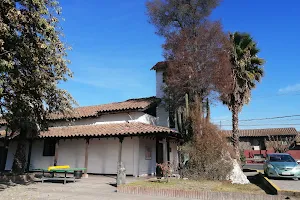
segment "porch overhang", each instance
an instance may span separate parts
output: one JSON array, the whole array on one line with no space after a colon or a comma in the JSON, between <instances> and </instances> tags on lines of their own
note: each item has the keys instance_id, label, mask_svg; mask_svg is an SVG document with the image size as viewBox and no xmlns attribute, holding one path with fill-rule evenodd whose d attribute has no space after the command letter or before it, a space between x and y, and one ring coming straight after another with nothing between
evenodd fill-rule
<instances>
[{"instance_id":1,"label":"porch overhang","mask_svg":"<svg viewBox=\"0 0 300 200\"><path fill-rule=\"evenodd\" d=\"M50 127L47 131L43 131L34 139L55 138L61 138L65 139L70 138L97 138L118 137L130 137L134 136L153 137L164 137L180 139L180 136L178 132L170 128L152 125L139 122L131 122L129 123L125 122L122 123L109 123L86 125L63 126L55 127ZM3 138L5 135L5 131L1 131L0 133ZM15 137L18 134L14 134Z\"/></svg>"}]
</instances>

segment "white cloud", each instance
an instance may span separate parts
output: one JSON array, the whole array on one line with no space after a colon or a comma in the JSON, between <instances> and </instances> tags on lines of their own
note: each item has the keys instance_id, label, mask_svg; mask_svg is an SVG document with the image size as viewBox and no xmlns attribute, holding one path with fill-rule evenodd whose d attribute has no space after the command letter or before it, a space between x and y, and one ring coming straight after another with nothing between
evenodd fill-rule
<instances>
[{"instance_id":1,"label":"white cloud","mask_svg":"<svg viewBox=\"0 0 300 200\"><path fill-rule=\"evenodd\" d=\"M278 91L278 93L282 94L286 93L299 92L300 90L300 84L296 84L294 85L290 85L286 87L282 88L281 87Z\"/></svg>"}]
</instances>

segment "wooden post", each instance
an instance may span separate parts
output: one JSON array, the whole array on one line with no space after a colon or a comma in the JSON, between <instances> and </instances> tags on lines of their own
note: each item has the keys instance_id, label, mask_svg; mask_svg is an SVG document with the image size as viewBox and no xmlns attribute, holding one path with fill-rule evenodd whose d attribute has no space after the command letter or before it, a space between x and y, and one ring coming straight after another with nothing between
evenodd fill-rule
<instances>
[{"instance_id":1,"label":"wooden post","mask_svg":"<svg viewBox=\"0 0 300 200\"><path fill-rule=\"evenodd\" d=\"M125 168L122 162L122 145L124 138L125 137L119 137L119 152L118 156L117 171L117 181L116 179L117 186L120 185L125 184L125 180L126 176Z\"/></svg>"},{"instance_id":2,"label":"wooden post","mask_svg":"<svg viewBox=\"0 0 300 200\"><path fill-rule=\"evenodd\" d=\"M54 166L57 166L58 158L58 153L59 145L59 141L57 138L55 145L55 153L54 162Z\"/></svg>"},{"instance_id":3,"label":"wooden post","mask_svg":"<svg viewBox=\"0 0 300 200\"><path fill-rule=\"evenodd\" d=\"M88 167L88 156L89 142L89 138L86 139L85 148L85 159L84 168L86 168L85 172L83 177L86 178L88 178L88 173L87 175Z\"/></svg>"},{"instance_id":4,"label":"wooden post","mask_svg":"<svg viewBox=\"0 0 300 200\"><path fill-rule=\"evenodd\" d=\"M166 138L164 138L163 141L163 161L164 163L168 161L168 148L167 150L168 147Z\"/></svg>"},{"instance_id":5,"label":"wooden post","mask_svg":"<svg viewBox=\"0 0 300 200\"><path fill-rule=\"evenodd\" d=\"M125 137L119 137L119 150L118 159L118 163L121 163L122 161L122 145L124 138Z\"/></svg>"}]
</instances>

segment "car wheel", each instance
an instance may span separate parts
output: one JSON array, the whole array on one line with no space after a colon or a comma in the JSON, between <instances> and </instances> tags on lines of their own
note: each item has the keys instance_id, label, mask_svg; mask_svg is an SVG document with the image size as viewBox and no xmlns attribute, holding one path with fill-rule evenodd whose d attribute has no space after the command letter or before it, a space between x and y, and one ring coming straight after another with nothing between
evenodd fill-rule
<instances>
[{"instance_id":1,"label":"car wheel","mask_svg":"<svg viewBox=\"0 0 300 200\"><path fill-rule=\"evenodd\" d=\"M264 170L264 176L268 178L269 178L268 174L266 170Z\"/></svg>"},{"instance_id":2,"label":"car wheel","mask_svg":"<svg viewBox=\"0 0 300 200\"><path fill-rule=\"evenodd\" d=\"M298 178L293 178L293 180L298 181L300 179Z\"/></svg>"}]
</instances>

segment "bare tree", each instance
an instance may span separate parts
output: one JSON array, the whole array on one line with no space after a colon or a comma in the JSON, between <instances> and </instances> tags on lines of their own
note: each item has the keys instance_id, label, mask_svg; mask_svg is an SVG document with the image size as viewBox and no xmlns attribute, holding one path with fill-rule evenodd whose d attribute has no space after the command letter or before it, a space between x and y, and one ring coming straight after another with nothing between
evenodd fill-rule
<instances>
[{"instance_id":1,"label":"bare tree","mask_svg":"<svg viewBox=\"0 0 300 200\"><path fill-rule=\"evenodd\" d=\"M269 134L268 139L269 140L265 139L265 142L267 149L272 148L273 148L275 152L282 153L283 153L287 152L290 148L291 146L295 144L295 138L293 137L289 137L271 136Z\"/></svg>"},{"instance_id":2,"label":"bare tree","mask_svg":"<svg viewBox=\"0 0 300 200\"><path fill-rule=\"evenodd\" d=\"M230 76L230 62L227 49L228 41L227 35L223 32L221 24L218 22L209 22L207 21L196 29L196 34L190 30L183 30L178 34L170 35L163 46L165 50L165 56L167 60L170 60L168 66L165 76L166 85L165 96L166 101L175 110L186 106L187 98L191 107L193 103L200 103L201 114L198 117L203 118L203 111L206 106L201 103L208 100L216 89L217 84L225 86L227 84L220 84L225 81L224 77Z\"/></svg>"}]
</instances>

